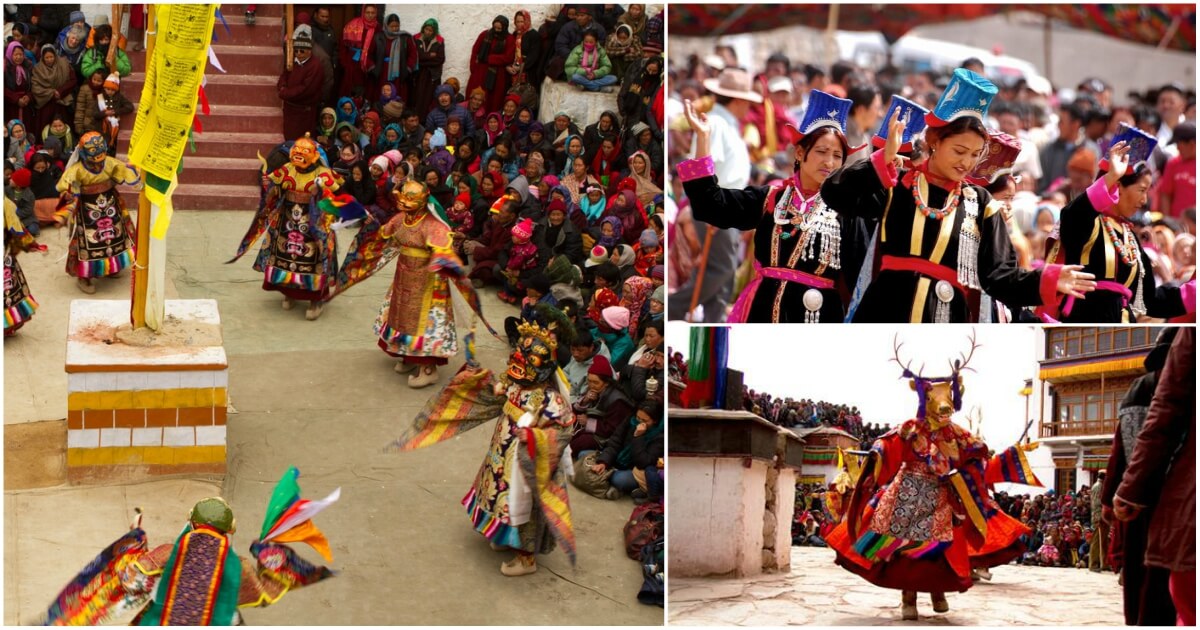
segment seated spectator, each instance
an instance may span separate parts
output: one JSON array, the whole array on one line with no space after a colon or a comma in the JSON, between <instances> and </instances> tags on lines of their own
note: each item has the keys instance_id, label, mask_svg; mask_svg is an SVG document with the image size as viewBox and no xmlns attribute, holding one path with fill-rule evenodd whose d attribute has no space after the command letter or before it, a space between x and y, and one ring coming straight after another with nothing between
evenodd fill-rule
<instances>
[{"instance_id":1,"label":"seated spectator","mask_svg":"<svg viewBox=\"0 0 1200 630\"><path fill-rule=\"evenodd\" d=\"M573 406L584 396L589 386L587 376L595 358L600 357L611 362L611 355L602 340L595 339L589 331L583 330L577 334L571 345L571 351L572 359L563 369L570 387L570 398Z\"/></svg>"},{"instance_id":2,"label":"seated spectator","mask_svg":"<svg viewBox=\"0 0 1200 630\"><path fill-rule=\"evenodd\" d=\"M627 365L620 371L621 381L626 387L626 391L634 401L640 403L648 399L647 384L652 375L657 380L661 378L665 363L663 351L664 333L662 319L644 321L640 328L644 331L641 342L630 357Z\"/></svg>"},{"instance_id":3,"label":"seated spectator","mask_svg":"<svg viewBox=\"0 0 1200 630\"><path fill-rule=\"evenodd\" d=\"M582 420L570 442L571 451L576 460L583 458L589 452L601 450L617 429L633 415L634 404L615 383L615 374L609 361L602 356L594 355L587 376L588 387L586 392L574 406L576 417Z\"/></svg>"},{"instance_id":4,"label":"seated spectator","mask_svg":"<svg viewBox=\"0 0 1200 630\"><path fill-rule=\"evenodd\" d=\"M543 240L542 246L553 256L563 256L573 264L582 264L584 257L584 251L582 238L576 227L567 220L566 204L560 200L553 200L548 206L541 231Z\"/></svg>"},{"instance_id":5,"label":"seated spectator","mask_svg":"<svg viewBox=\"0 0 1200 630\"><path fill-rule=\"evenodd\" d=\"M664 456L663 407L660 401L652 399L641 403L635 415L626 422L620 425L597 456L592 472L602 474L609 469L615 471L609 480L611 486L605 498L614 500L624 493L639 499L656 500L660 497L648 497L646 476L656 474Z\"/></svg>"},{"instance_id":6,"label":"seated spectator","mask_svg":"<svg viewBox=\"0 0 1200 630\"><path fill-rule=\"evenodd\" d=\"M94 45L84 52L79 62L80 74L89 77L98 69L108 71L107 57L109 46L112 40L113 34L112 26L106 24L95 27L92 36ZM129 59L124 50L118 47L115 53L115 64L118 75L122 78L129 76L132 72L132 66Z\"/></svg>"},{"instance_id":7,"label":"seated spectator","mask_svg":"<svg viewBox=\"0 0 1200 630\"><path fill-rule=\"evenodd\" d=\"M607 54L597 43L597 35L593 32L589 32L584 35L582 43L572 51L566 62L564 70L569 82L584 91L600 91L618 83L619 79L612 73L612 66Z\"/></svg>"},{"instance_id":8,"label":"seated spectator","mask_svg":"<svg viewBox=\"0 0 1200 630\"><path fill-rule=\"evenodd\" d=\"M625 24L617 26L614 33L609 35L605 45L606 51L612 63L613 75L619 78L624 77L629 67L641 61L643 57L641 41L632 35L632 28Z\"/></svg>"},{"instance_id":9,"label":"seated spectator","mask_svg":"<svg viewBox=\"0 0 1200 630\"><path fill-rule=\"evenodd\" d=\"M436 103L426 116L425 129L445 128L448 124L450 116L456 116L464 124L463 131L468 134L473 132L473 119L466 107L453 102L453 88L447 84L442 84L436 89L435 94Z\"/></svg>"},{"instance_id":10,"label":"seated spectator","mask_svg":"<svg viewBox=\"0 0 1200 630\"><path fill-rule=\"evenodd\" d=\"M516 223L515 205L506 198L500 198L492 206L493 217L488 220L479 239L467 241L464 246L468 254L475 262L469 275L477 289L491 282L500 282L504 279L500 272L508 267L508 251L512 243L512 229Z\"/></svg>"}]
</instances>

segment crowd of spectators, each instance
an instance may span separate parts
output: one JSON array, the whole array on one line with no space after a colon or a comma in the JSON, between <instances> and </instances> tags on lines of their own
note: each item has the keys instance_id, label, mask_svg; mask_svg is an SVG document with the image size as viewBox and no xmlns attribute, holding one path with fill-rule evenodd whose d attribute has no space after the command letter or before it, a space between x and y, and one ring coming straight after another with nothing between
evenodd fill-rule
<instances>
[{"instance_id":1,"label":"crowd of spectators","mask_svg":"<svg viewBox=\"0 0 1200 630\"><path fill-rule=\"evenodd\" d=\"M1039 82L992 72L978 59L966 59L962 66L995 79L999 91L985 121L988 127L1018 138L1023 145L1007 187L996 195L1007 202L1006 216L1020 266L1031 269L1043 263L1047 254L1046 240L1054 229L1061 209L1098 176L1099 166L1122 122L1155 136L1159 141L1148 162L1154 176L1146 207L1134 217L1144 249L1150 257L1157 282L1190 280L1195 274L1195 210L1196 188L1195 90L1178 83L1152 86L1121 96L1101 77L1089 77L1046 94L1035 89ZM867 143L879 128L892 95L901 95L932 111L949 79L949 72L905 71L895 67L866 68L844 59L827 66L778 54L771 55L764 66L750 68L729 46L716 45L712 54L673 59L670 69L668 165L672 169L687 156L692 142L681 104L686 98L702 104L712 98L702 83L717 76L723 68L742 67L756 74L755 91L761 85L774 107L776 151L770 151L763 105L752 103L742 122L743 137L753 162L750 186L790 177L793 163L789 125L803 119L811 91L817 89L852 101L847 132L851 146ZM689 232L690 223L681 223L676 242L687 246L672 248L672 264L684 272L696 268L702 235ZM672 194L682 212L687 206L678 177L671 177ZM869 157L870 148L847 156L847 164ZM924 159L924 145L916 142L915 164ZM743 246L740 260L748 255Z\"/></svg>"},{"instance_id":2,"label":"crowd of spectators","mask_svg":"<svg viewBox=\"0 0 1200 630\"><path fill-rule=\"evenodd\" d=\"M542 24L534 24L527 9L486 22L475 41L446 41L436 20L426 19L415 33L405 31L398 16L369 3L337 33L327 6L297 13L295 31L285 34L294 55L276 83L283 113L282 146L307 134L320 145L344 187L381 224L399 211L392 193L411 178L425 183L451 220L455 246L477 288L495 287L501 300L519 308L506 327L514 344L519 320L544 316L548 305L570 320L576 334L560 345L558 360L568 378L577 431L571 443L578 468L600 481L598 496L612 499L631 494L640 502L662 502L664 407L663 403L664 223L661 216L663 176L661 98L663 74L663 14L649 15L645 5L553 5ZM14 21L5 50L5 194L17 202L19 215L36 235L40 221L34 205L44 199L53 210L63 165L82 132L104 130L116 155L116 117L134 111L128 99L119 96L120 78L133 71L126 53L117 50L110 68L104 65L113 37L111 25L89 25L80 10L6 6L5 20ZM540 111L543 88L557 80L598 94L611 105L595 120L580 120L563 111ZM469 76L443 76L448 46L471 48ZM265 36L277 35L259 20Z\"/></svg>"},{"instance_id":3,"label":"crowd of spectators","mask_svg":"<svg viewBox=\"0 0 1200 630\"><path fill-rule=\"evenodd\" d=\"M1017 562L1028 565L1076 568L1089 568L1090 549L1098 523L1093 521L1092 489L1084 484L1078 491L1056 494L1052 491L1041 495L996 493L995 498L1001 510L1020 521L1032 530L1032 534L1022 538L1027 550ZM1106 567L1110 564L1105 560L1101 563Z\"/></svg>"}]
</instances>

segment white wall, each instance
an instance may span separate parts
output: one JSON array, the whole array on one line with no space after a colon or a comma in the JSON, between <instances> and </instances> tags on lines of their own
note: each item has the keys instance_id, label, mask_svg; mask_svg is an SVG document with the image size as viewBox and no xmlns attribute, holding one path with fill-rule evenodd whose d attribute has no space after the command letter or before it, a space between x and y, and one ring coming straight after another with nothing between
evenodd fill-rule
<instances>
[{"instance_id":1,"label":"white wall","mask_svg":"<svg viewBox=\"0 0 1200 630\"><path fill-rule=\"evenodd\" d=\"M732 575L742 577L762 574L763 524L765 502L766 462L755 459L747 469L739 458L677 457L671 460L670 492L668 498L668 550L669 573L680 576ZM790 550L790 538L785 547Z\"/></svg>"},{"instance_id":2,"label":"white wall","mask_svg":"<svg viewBox=\"0 0 1200 630\"><path fill-rule=\"evenodd\" d=\"M400 17L402 29L415 34L427 19L432 18L438 20L440 33L446 42L446 63L443 70L443 78L457 77L465 90L469 76L469 59L472 47L479 34L491 27L492 21L498 14L508 17L511 31L513 18L518 10L524 9L530 12L534 28L540 26L549 13L557 14L562 4L537 5L531 4L486 4L482 5L454 4L400 5L402 4L388 4L384 15L394 13ZM661 7L647 5L647 14L652 16L661 11Z\"/></svg>"}]
</instances>

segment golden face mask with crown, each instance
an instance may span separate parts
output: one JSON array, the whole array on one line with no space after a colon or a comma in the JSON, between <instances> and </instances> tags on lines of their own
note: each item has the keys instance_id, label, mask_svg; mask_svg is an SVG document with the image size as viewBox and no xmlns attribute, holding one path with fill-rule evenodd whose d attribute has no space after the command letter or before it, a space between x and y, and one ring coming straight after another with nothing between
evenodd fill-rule
<instances>
[{"instance_id":1,"label":"golden face mask with crown","mask_svg":"<svg viewBox=\"0 0 1200 630\"><path fill-rule=\"evenodd\" d=\"M392 191L398 206L401 211L411 213L418 212L427 208L429 193L427 186L423 183L411 180L407 180L399 191Z\"/></svg>"},{"instance_id":2,"label":"golden face mask with crown","mask_svg":"<svg viewBox=\"0 0 1200 630\"><path fill-rule=\"evenodd\" d=\"M294 143L289 153L289 158L294 165L300 168L309 168L319 160L319 152L317 144L307 136L299 139Z\"/></svg>"}]
</instances>

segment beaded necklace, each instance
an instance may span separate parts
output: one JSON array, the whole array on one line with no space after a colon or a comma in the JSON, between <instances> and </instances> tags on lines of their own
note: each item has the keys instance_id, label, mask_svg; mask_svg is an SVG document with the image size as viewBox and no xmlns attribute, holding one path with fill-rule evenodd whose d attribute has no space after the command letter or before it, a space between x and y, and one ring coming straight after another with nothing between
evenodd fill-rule
<instances>
[{"instance_id":1,"label":"beaded necklace","mask_svg":"<svg viewBox=\"0 0 1200 630\"><path fill-rule=\"evenodd\" d=\"M1102 218L1102 223L1113 242L1114 246L1127 266L1133 267L1139 257L1139 249L1136 237L1123 225L1118 225L1117 220L1107 216Z\"/></svg>"},{"instance_id":2,"label":"beaded necklace","mask_svg":"<svg viewBox=\"0 0 1200 630\"><path fill-rule=\"evenodd\" d=\"M944 207L937 209L932 209L928 207L926 200L922 198L922 189L928 189L924 173L918 171L913 182L912 189L916 209L930 219L941 220L957 207L958 202L962 189L962 183L958 182L948 195Z\"/></svg>"},{"instance_id":3,"label":"beaded necklace","mask_svg":"<svg viewBox=\"0 0 1200 630\"><path fill-rule=\"evenodd\" d=\"M806 198L799 186L794 183L785 188L782 199L778 203L776 209L777 216L786 211L790 225L788 231L784 232L782 225L777 223L775 228L780 239L787 240L792 238L805 222L806 216L824 207L819 191Z\"/></svg>"}]
</instances>

